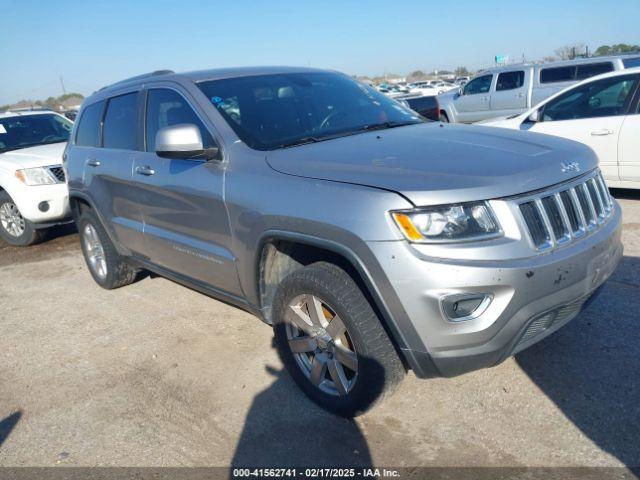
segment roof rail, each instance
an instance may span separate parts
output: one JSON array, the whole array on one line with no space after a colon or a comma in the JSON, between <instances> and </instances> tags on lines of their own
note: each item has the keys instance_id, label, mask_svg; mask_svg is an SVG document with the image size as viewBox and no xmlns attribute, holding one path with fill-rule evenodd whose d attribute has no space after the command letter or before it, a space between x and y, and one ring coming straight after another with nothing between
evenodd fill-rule
<instances>
[{"instance_id":1,"label":"roof rail","mask_svg":"<svg viewBox=\"0 0 640 480\"><path fill-rule=\"evenodd\" d=\"M162 75L171 74L176 73L172 70L164 69L162 70L158 70L148 73L135 76L125 79L121 80L109 85L107 85L99 89L98 91L102 91L108 88L133 81L140 80L146 78Z\"/></svg>"}]
</instances>

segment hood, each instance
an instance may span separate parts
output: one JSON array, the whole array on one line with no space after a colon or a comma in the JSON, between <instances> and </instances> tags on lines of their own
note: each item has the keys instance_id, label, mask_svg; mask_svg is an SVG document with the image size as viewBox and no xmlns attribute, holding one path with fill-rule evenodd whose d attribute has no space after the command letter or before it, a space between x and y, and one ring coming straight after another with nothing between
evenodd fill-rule
<instances>
[{"instance_id":1,"label":"hood","mask_svg":"<svg viewBox=\"0 0 640 480\"><path fill-rule=\"evenodd\" d=\"M266 159L269 165L278 172L304 177L363 185L399 192L416 205L430 205L505 197L535 190L568 180L597 167L597 157L588 147L572 141L545 135L487 127L444 124L434 122L366 133L269 152ZM579 172L563 172L562 163L579 163Z\"/></svg>"},{"instance_id":2,"label":"hood","mask_svg":"<svg viewBox=\"0 0 640 480\"><path fill-rule=\"evenodd\" d=\"M62 164L62 156L67 144L66 142L42 145L15 150L0 154L0 163L4 163L9 162L23 168L29 168L43 166L57 165Z\"/></svg>"}]
</instances>

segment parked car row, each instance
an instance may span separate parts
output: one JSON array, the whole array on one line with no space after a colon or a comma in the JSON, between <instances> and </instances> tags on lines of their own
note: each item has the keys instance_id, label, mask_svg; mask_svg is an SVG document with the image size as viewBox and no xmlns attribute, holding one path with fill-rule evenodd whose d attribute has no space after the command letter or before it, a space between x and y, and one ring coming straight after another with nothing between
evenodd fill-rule
<instances>
[{"instance_id":1,"label":"parked car row","mask_svg":"<svg viewBox=\"0 0 640 480\"><path fill-rule=\"evenodd\" d=\"M546 98L582 80L604 73L640 66L640 55L588 58L542 64L525 64L502 66L483 71L458 90L446 93L439 98L443 118L450 122L472 123L496 117L522 113Z\"/></svg>"},{"instance_id":2,"label":"parked car row","mask_svg":"<svg viewBox=\"0 0 640 480\"><path fill-rule=\"evenodd\" d=\"M209 70L179 75L166 70L127 79L104 88L84 100L75 125L59 115L9 115L0 119L2 224L15 245L33 240L27 231L72 215L78 227L82 251L90 274L99 286L109 290L131 284L144 269L156 273L242 308L273 326L278 351L290 375L311 400L339 415L352 416L362 413L396 388L410 368L417 377L452 376L495 365L547 336L577 316L597 294L622 257L620 207L610 195L593 150L580 143L523 130L427 121L441 111L440 96L406 98L405 103L422 114L343 74L308 68L261 67ZM597 106L629 115L637 99L637 78L615 90L601 89L536 113L536 120L565 115L564 104Z\"/></svg>"}]
</instances>

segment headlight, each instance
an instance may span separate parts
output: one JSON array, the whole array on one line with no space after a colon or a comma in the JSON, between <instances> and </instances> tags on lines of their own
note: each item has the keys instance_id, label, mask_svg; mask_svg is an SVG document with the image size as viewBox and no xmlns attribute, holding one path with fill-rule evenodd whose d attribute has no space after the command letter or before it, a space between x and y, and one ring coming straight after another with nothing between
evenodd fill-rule
<instances>
[{"instance_id":1,"label":"headlight","mask_svg":"<svg viewBox=\"0 0 640 480\"><path fill-rule=\"evenodd\" d=\"M52 176L47 170L41 167L31 168L17 170L14 175L21 181L25 184L29 186L46 185L55 184L56 180Z\"/></svg>"},{"instance_id":2,"label":"headlight","mask_svg":"<svg viewBox=\"0 0 640 480\"><path fill-rule=\"evenodd\" d=\"M489 205L485 202L429 207L408 210L391 212L396 223L407 239L414 242L429 243L480 240L497 237L502 235L501 229Z\"/></svg>"}]
</instances>

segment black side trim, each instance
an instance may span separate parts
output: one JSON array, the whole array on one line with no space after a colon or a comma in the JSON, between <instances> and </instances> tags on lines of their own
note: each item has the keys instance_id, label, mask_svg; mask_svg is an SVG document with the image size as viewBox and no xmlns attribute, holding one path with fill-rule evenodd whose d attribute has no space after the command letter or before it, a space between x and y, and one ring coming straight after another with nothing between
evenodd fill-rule
<instances>
[{"instance_id":1,"label":"black side trim","mask_svg":"<svg viewBox=\"0 0 640 480\"><path fill-rule=\"evenodd\" d=\"M146 260L135 255L127 259L129 262L137 267L150 271L156 274L213 298L248 312L260 318L260 311L244 299L222 290L217 289L199 281L151 263Z\"/></svg>"}]
</instances>

